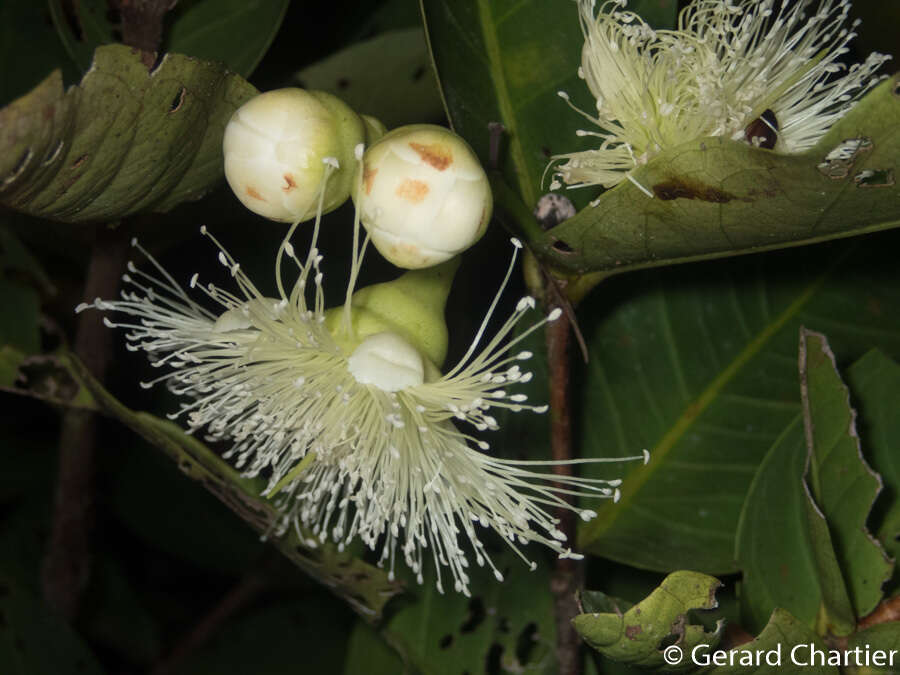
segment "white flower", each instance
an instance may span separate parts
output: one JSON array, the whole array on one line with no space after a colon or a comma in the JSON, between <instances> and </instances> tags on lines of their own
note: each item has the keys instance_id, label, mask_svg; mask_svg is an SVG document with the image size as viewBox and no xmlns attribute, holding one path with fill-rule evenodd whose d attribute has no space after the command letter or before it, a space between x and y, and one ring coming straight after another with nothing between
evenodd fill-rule
<instances>
[{"instance_id":1,"label":"white flower","mask_svg":"<svg viewBox=\"0 0 900 675\"><path fill-rule=\"evenodd\" d=\"M456 590L468 594L470 556L502 578L480 540L480 529L493 528L525 559L519 547L536 540L564 556L574 556L549 509L560 507L575 510L586 520L595 513L569 506L565 496L618 497L618 482L558 476L537 470L554 462L504 460L486 454L488 443L457 427L458 422L481 431L498 428L495 410L546 412L547 406L532 405L510 387L532 378L521 366L532 356L516 346L531 332L559 317L559 309L513 339L507 340L519 320L535 306L533 299L524 297L496 334L488 337L487 326L499 300L499 291L464 358L444 375L404 336L390 330L364 336L346 335L356 308L350 304L326 312L319 264L322 258L315 244L319 223L317 217L311 249L304 258L298 257L286 236L275 260L278 298L264 298L230 254L203 228L219 249L219 260L236 282L237 292L199 283L195 273L189 284L220 306L214 313L201 306L139 245L156 271L153 275L130 264L122 299L81 305L132 317L106 325L125 328L130 349L146 351L154 365L167 371L144 387L162 382L187 401L172 418L184 417L191 432L205 430L208 439L232 444L226 456L249 476L264 475L268 481L265 494L275 499L284 514L283 528L292 522L306 526L323 541L330 537L342 547L358 536L393 570L398 551L420 579L428 557L434 560L442 590L441 569L448 568ZM297 266L297 279L288 292L282 284L281 266L286 257ZM348 298L360 261L354 261ZM514 254L500 293L513 272Z\"/></svg>"},{"instance_id":2,"label":"white flower","mask_svg":"<svg viewBox=\"0 0 900 675\"><path fill-rule=\"evenodd\" d=\"M393 130L367 149L362 159L363 189L353 195L362 222L379 252L393 264L408 269L428 267L447 260L470 247L484 234L491 216L492 198L488 179L475 154L463 139L448 129L433 125L418 124L406 126Z\"/></svg>"},{"instance_id":3,"label":"white flower","mask_svg":"<svg viewBox=\"0 0 900 675\"><path fill-rule=\"evenodd\" d=\"M576 132L601 138L598 149L555 156L554 176L572 187L591 185L614 186L659 152L695 138L718 135L787 153L799 153L813 146L834 122L842 116L880 79L874 73L890 57L876 53L847 69L838 62L856 33L844 27L850 7L850 0L821 0L811 15L812 0L776 3L772 0L694 0L680 14L677 29L654 31L632 12L620 10L626 0L606 1L595 15L594 0L579 0L580 17L585 38L580 72L597 102L596 116L581 112L601 130Z\"/></svg>"}]
</instances>

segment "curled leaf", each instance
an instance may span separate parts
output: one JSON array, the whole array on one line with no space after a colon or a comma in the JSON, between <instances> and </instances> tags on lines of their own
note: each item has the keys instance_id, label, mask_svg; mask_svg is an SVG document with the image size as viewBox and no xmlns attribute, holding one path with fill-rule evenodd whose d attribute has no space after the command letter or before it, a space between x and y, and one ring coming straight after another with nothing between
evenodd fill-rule
<instances>
[{"instance_id":1,"label":"curled leaf","mask_svg":"<svg viewBox=\"0 0 900 675\"><path fill-rule=\"evenodd\" d=\"M221 143L224 127L234 110L257 92L254 87L219 64L201 61L177 54L166 55L160 65L149 72L136 52L119 44L97 48L92 66L79 85L65 92L59 70L53 73L32 91L0 111L0 203L31 215L67 222L111 221L140 212L167 210L184 201L198 199L223 176Z\"/></svg>"},{"instance_id":2,"label":"curled leaf","mask_svg":"<svg viewBox=\"0 0 900 675\"><path fill-rule=\"evenodd\" d=\"M679 571L671 574L644 600L631 607L595 592L583 595L581 600L584 610L595 610L577 616L572 620L575 629L589 645L611 659L645 667L662 667L670 663L664 657L663 650L673 645L678 646L684 654L701 644L714 648L719 641L722 625L720 621L715 631L709 632L701 625L691 623L687 612L697 609L702 610L713 609L719 606L714 594L721 584L715 577L689 571Z\"/></svg>"}]
</instances>

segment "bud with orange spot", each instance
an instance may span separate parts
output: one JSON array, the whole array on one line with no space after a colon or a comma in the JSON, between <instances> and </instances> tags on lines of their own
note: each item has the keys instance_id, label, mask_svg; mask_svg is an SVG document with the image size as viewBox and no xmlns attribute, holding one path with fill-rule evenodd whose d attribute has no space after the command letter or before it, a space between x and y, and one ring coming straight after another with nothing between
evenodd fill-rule
<instances>
[{"instance_id":1,"label":"bud with orange spot","mask_svg":"<svg viewBox=\"0 0 900 675\"><path fill-rule=\"evenodd\" d=\"M408 269L425 268L445 261L467 249L483 235L491 216L492 196L487 177L474 153L464 140L445 128L432 125L412 125L396 128L366 150L361 163L362 179L360 188L354 196L361 221L366 228L375 247L393 264Z\"/></svg>"},{"instance_id":2,"label":"bud with orange spot","mask_svg":"<svg viewBox=\"0 0 900 675\"><path fill-rule=\"evenodd\" d=\"M359 116L340 99L324 92L287 88L267 92L253 98L236 111L226 127L223 143L226 179L236 195L247 208L269 219L284 222L304 221L316 216L319 193L329 164L337 169L329 173L322 212L331 211L345 202L349 196L356 165L354 151L357 144L374 140L384 132L380 122Z\"/></svg>"}]
</instances>

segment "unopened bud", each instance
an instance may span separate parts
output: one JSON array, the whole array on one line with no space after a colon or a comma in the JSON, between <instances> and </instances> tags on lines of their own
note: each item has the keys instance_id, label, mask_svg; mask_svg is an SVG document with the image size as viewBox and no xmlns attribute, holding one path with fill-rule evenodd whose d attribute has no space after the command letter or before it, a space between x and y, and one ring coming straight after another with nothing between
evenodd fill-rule
<instances>
[{"instance_id":1,"label":"unopened bud","mask_svg":"<svg viewBox=\"0 0 900 675\"><path fill-rule=\"evenodd\" d=\"M431 125L410 125L393 130L366 150L362 164L362 183L356 206L376 248L393 264L408 269L424 268L446 261L474 244L483 234L491 217L492 197L487 177L475 155L463 139L445 128Z\"/></svg>"},{"instance_id":2,"label":"unopened bud","mask_svg":"<svg viewBox=\"0 0 900 675\"><path fill-rule=\"evenodd\" d=\"M223 143L226 179L236 195L247 208L264 217L281 222L303 221L315 216L319 199L319 193L326 170L332 171L327 184L323 212L331 211L344 203L350 194L356 165L353 148L366 139L366 126L358 115L339 99L327 93L293 88L286 88L263 93L247 102L233 114L226 128ZM327 168L335 162L324 163L327 158L336 159L339 169ZM373 122L367 125L375 130L377 125Z\"/></svg>"}]
</instances>

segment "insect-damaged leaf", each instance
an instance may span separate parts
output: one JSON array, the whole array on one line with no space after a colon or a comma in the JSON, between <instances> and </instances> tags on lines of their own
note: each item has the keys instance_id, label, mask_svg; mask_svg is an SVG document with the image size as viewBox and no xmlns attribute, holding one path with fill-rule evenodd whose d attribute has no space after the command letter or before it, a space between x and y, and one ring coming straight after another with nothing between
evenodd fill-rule
<instances>
[{"instance_id":1,"label":"insect-damaged leaf","mask_svg":"<svg viewBox=\"0 0 900 675\"><path fill-rule=\"evenodd\" d=\"M894 566L879 543L867 529L866 522L882 483L880 476L871 469L863 457L856 422L856 413L850 405L850 395L837 370L834 355L824 335L802 329L800 340L800 374L804 423L809 456L807 481L828 522L836 552L857 617L862 617L873 610L882 597L881 586L892 576Z\"/></svg>"},{"instance_id":2,"label":"insect-damaged leaf","mask_svg":"<svg viewBox=\"0 0 900 675\"><path fill-rule=\"evenodd\" d=\"M671 574L644 600L629 608L617 606L613 600L592 593L582 598L582 605L586 612L573 618L573 626L589 645L611 659L645 667L657 667L666 665L662 650L668 644L678 644L685 654L701 643L713 649L719 640L722 623L712 632L707 632L703 626L691 623L688 616L690 610L716 608L715 592L722 585L717 579L703 574L687 571L679 571Z\"/></svg>"},{"instance_id":3,"label":"insect-damaged leaf","mask_svg":"<svg viewBox=\"0 0 900 675\"><path fill-rule=\"evenodd\" d=\"M93 65L80 84L64 92L60 72L55 72L31 92L0 111L0 203L32 215L67 222L110 221L139 212L167 210L183 201L199 198L223 175L221 140L225 124L235 109L257 92L254 87L219 64L205 62L170 53L156 69L149 73L136 52L117 44L97 49Z\"/></svg>"},{"instance_id":4,"label":"insect-damaged leaf","mask_svg":"<svg viewBox=\"0 0 900 675\"><path fill-rule=\"evenodd\" d=\"M532 247L553 264L571 273L632 269L798 245L889 228L900 224L900 188L896 180L900 167L900 75L872 90L809 151L796 155L785 155L719 137L697 139L665 151L631 175L652 197L625 180L572 218L546 232L532 225L527 233Z\"/></svg>"}]
</instances>

